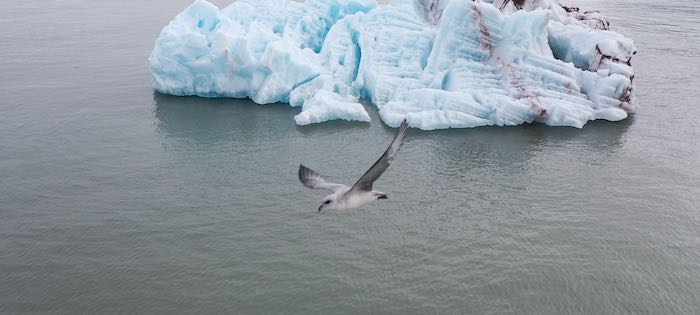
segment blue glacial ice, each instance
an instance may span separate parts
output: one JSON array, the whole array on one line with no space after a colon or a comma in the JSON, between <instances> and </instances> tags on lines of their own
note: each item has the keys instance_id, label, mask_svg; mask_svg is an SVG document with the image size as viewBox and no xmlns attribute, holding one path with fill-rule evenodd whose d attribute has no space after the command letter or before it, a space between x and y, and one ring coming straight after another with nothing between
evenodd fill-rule
<instances>
[{"instance_id":1,"label":"blue glacial ice","mask_svg":"<svg viewBox=\"0 0 700 315\"><path fill-rule=\"evenodd\" d=\"M493 125L516 125L535 121L554 126L583 127L586 122L597 119L616 121L624 119L636 108L631 60L636 50L631 40L609 30L608 22L599 14L562 6L555 0L396 0L380 5L373 0L307 0L303 3L284 0L237 0L222 10L204 0L196 0L162 30L149 59L154 89L162 93L211 97L248 97L258 104L285 102L302 110L294 119L297 124L303 125L337 119L369 121L370 117L359 100L368 99L377 107L382 121L391 126L398 126L405 116L411 126L425 130Z\"/></svg>"}]
</instances>

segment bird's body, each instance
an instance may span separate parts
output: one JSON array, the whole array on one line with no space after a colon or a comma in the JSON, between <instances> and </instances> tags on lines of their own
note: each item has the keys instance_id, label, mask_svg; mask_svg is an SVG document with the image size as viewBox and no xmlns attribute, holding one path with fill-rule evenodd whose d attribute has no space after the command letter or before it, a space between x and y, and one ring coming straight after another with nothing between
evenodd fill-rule
<instances>
[{"instance_id":1,"label":"bird's body","mask_svg":"<svg viewBox=\"0 0 700 315\"><path fill-rule=\"evenodd\" d=\"M385 152L365 174L351 187L342 184L330 183L323 179L319 174L303 165L300 165L298 175L300 180L304 186L311 188L328 190L332 193L324 198L318 209L319 212L324 209L349 209L361 207L378 199L387 199L387 194L372 189L372 184L381 176L398 153L405 139L407 127L407 121L404 119L396 136Z\"/></svg>"},{"instance_id":2,"label":"bird's body","mask_svg":"<svg viewBox=\"0 0 700 315\"><path fill-rule=\"evenodd\" d=\"M347 190L338 192L333 194L335 198L333 199L337 200L337 204L334 208L340 210L358 208L370 203L376 200L381 199L387 199L387 194L374 190L370 191L359 191L355 193L349 194L347 193L349 189Z\"/></svg>"}]
</instances>

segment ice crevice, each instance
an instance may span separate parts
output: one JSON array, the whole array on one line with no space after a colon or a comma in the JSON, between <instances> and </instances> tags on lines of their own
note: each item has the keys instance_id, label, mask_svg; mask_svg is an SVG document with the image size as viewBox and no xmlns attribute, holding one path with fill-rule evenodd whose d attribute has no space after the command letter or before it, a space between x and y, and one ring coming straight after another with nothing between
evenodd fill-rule
<instances>
[{"instance_id":1,"label":"ice crevice","mask_svg":"<svg viewBox=\"0 0 700 315\"><path fill-rule=\"evenodd\" d=\"M515 125L537 121L548 125L581 127L594 119L623 120L636 109L632 58L636 51L632 40L610 30L608 21L598 12L582 12L576 8L563 6L556 0L395 0L380 6L373 0L307 0L302 3L283 0L237 0L221 10L205 0L196 0L162 29L149 59L153 88L161 93L210 97L248 97L258 104L285 102L302 110L293 119L301 125L337 119L371 121L360 100L367 99L378 108L381 119L390 126L398 126L405 116L411 126L427 130L495 125Z\"/></svg>"}]
</instances>

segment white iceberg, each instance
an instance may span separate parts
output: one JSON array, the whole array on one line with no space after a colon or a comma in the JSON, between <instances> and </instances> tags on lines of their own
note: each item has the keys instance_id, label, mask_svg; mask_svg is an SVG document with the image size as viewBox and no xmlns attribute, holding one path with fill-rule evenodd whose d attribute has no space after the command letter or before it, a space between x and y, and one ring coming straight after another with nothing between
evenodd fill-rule
<instances>
[{"instance_id":1,"label":"white iceberg","mask_svg":"<svg viewBox=\"0 0 700 315\"><path fill-rule=\"evenodd\" d=\"M550 125L580 127L593 119L623 120L635 109L632 58L636 50L631 40L609 30L607 21L599 14L561 6L556 0L395 0L381 6L372 0L307 0L303 3L280 0L238 0L222 10L203 0L196 0L163 29L149 58L154 89L165 94L211 97L248 97L258 104L285 102L302 109L295 117L296 123L302 125L336 119L367 121L371 119L359 99L367 99L377 106L383 122L397 127L406 116L411 126L427 130L495 125L514 125L536 121Z\"/></svg>"}]
</instances>

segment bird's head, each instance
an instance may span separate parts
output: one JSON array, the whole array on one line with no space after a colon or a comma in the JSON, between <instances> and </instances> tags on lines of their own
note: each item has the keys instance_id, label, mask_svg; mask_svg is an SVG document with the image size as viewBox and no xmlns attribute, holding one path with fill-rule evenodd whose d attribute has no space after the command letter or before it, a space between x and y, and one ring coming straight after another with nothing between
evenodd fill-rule
<instances>
[{"instance_id":1,"label":"bird's head","mask_svg":"<svg viewBox=\"0 0 700 315\"><path fill-rule=\"evenodd\" d=\"M318 212L321 212L322 210L329 209L336 209L338 204L337 199L338 195L332 194L325 197L318 208Z\"/></svg>"}]
</instances>

